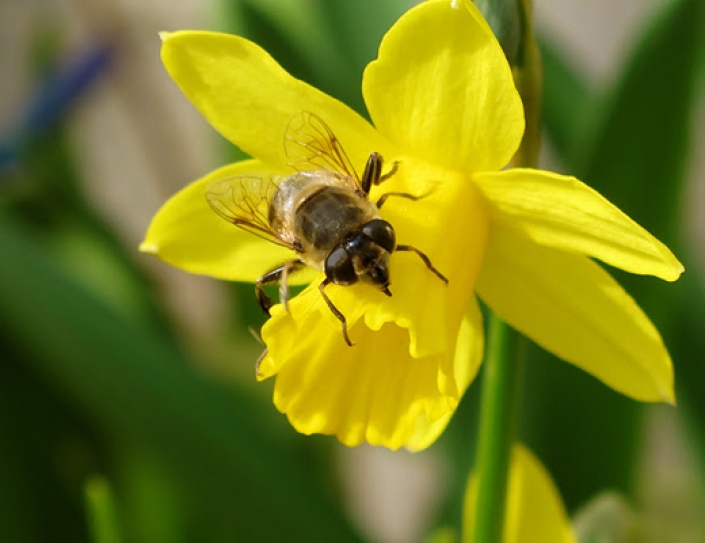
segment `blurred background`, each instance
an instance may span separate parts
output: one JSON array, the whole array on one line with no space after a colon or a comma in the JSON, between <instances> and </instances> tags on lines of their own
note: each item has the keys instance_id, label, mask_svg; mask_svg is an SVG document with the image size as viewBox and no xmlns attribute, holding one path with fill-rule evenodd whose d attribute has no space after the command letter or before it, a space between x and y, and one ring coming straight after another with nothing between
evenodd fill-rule
<instances>
[{"instance_id":1,"label":"blurred background","mask_svg":"<svg viewBox=\"0 0 705 543\"><path fill-rule=\"evenodd\" d=\"M159 30L206 29L236 32L258 42L292 73L365 113L360 91L361 70L375 55L381 36L413 2L406 0L0 0L0 542L370 541L400 543L425 540L450 541L460 524L463 489L471 466L479 386L472 386L447 432L431 449L415 455L366 447L347 449L328 436L300 437L271 403L272 382L255 383L254 362L261 348L246 329L263 324L250 285L228 284L184 273L136 251L152 215L171 194L212 169L242 156L204 121L167 76L159 60ZM705 311L705 6L701 0L535 0L535 18L544 58L544 167L576 175L597 189L672 248L688 270L676 285L614 273L660 328L675 364L679 408L641 405L620 396L588 376L532 346L527 369L521 436L552 473L583 541L705 542Z\"/></svg>"}]
</instances>

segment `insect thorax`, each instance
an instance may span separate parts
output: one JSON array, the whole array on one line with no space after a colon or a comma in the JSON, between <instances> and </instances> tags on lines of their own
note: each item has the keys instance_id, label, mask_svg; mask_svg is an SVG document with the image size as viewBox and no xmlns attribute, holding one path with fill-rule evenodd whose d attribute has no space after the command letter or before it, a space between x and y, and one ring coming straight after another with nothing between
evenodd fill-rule
<instances>
[{"instance_id":1,"label":"insect thorax","mask_svg":"<svg viewBox=\"0 0 705 543\"><path fill-rule=\"evenodd\" d=\"M270 207L270 224L273 229L280 231L284 230L293 233L300 242L303 250L303 257L309 265L320 268L331 250L342 241L346 234L359 229L362 225L379 216L376 206L365 197L352 188L349 180L344 178L342 174L321 170L297 173L282 181Z\"/></svg>"}]
</instances>

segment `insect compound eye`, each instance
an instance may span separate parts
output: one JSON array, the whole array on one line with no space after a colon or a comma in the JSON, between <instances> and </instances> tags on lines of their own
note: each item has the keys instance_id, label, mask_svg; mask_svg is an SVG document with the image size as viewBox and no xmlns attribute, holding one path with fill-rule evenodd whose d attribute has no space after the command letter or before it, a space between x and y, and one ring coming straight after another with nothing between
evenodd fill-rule
<instances>
[{"instance_id":1,"label":"insect compound eye","mask_svg":"<svg viewBox=\"0 0 705 543\"><path fill-rule=\"evenodd\" d=\"M393 252L396 245L395 233L392 227L388 222L381 219L376 219L369 222L362 227L361 232L370 239L389 253Z\"/></svg>"},{"instance_id":2,"label":"insect compound eye","mask_svg":"<svg viewBox=\"0 0 705 543\"><path fill-rule=\"evenodd\" d=\"M330 253L325 262L325 274L333 283L341 285L350 285L358 282L358 277L355 271L352 260L350 256L343 246L338 246Z\"/></svg>"}]
</instances>

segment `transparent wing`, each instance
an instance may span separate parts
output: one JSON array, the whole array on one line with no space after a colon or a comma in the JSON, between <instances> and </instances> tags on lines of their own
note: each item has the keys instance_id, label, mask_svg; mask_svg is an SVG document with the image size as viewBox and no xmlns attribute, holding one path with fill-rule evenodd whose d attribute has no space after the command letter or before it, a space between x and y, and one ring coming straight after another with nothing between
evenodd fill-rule
<instances>
[{"instance_id":1,"label":"transparent wing","mask_svg":"<svg viewBox=\"0 0 705 543\"><path fill-rule=\"evenodd\" d=\"M232 224L274 243L295 250L293 237L287 232L276 231L270 226L269 215L270 204L277 191L278 183L281 179L273 176L235 176L214 181L206 188L206 199L211 208L221 217Z\"/></svg>"},{"instance_id":2,"label":"transparent wing","mask_svg":"<svg viewBox=\"0 0 705 543\"><path fill-rule=\"evenodd\" d=\"M361 184L355 169L344 150L340 142L327 124L318 116L308 111L304 111L290 122L285 135L285 153L289 160L287 164L299 171L322 169L342 173L353 189L361 189Z\"/></svg>"}]
</instances>

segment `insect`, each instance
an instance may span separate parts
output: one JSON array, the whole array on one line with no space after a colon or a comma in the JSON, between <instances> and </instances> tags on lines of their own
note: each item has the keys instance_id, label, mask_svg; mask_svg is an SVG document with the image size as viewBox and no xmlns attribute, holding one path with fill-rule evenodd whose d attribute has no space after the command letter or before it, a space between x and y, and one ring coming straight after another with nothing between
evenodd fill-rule
<instances>
[{"instance_id":1,"label":"insect","mask_svg":"<svg viewBox=\"0 0 705 543\"><path fill-rule=\"evenodd\" d=\"M308 266L325 273L325 277L319 285L319 290L329 309L341 323L343 336L348 345L353 345L348 335L346 318L325 293L325 288L332 283L347 286L362 281L377 286L386 296L391 296L389 265L390 254L396 251L410 251L416 253L430 271L447 284L448 280L433 266L427 255L411 245L398 245L392 225L380 217L379 210L390 196L416 200L421 197L406 193L390 192L383 195L374 204L368 197L372 185L378 185L396 173L399 164L395 162L386 174L382 174L383 157L374 151L370 155L360 178L339 141L325 122L315 114L305 111L291 121L286 131L284 146L289 163L297 172L289 176L237 176L214 181L207 189L206 198L212 209L230 223L295 252L298 257L267 272L256 281L255 294L262 309L268 314L273 303L262 287L268 284L280 283L280 300L288 312L288 279L291 274Z\"/></svg>"}]
</instances>

